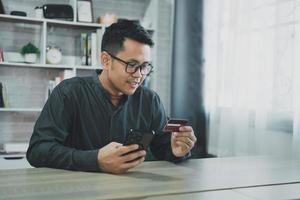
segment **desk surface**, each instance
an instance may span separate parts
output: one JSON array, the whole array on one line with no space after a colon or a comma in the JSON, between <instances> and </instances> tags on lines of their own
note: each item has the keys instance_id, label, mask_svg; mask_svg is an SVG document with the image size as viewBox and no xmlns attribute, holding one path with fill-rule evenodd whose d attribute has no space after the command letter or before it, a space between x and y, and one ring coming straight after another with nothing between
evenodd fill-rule
<instances>
[{"instance_id":1,"label":"desk surface","mask_svg":"<svg viewBox=\"0 0 300 200\"><path fill-rule=\"evenodd\" d=\"M274 200L295 199L299 199L300 195L300 184L291 184L275 185L267 186L251 187L238 189L224 190L220 190L204 192L200 192L180 194L174 195L176 194L164 195L147 197L143 200L180 200L184 199L193 200L219 200L221 199L230 200Z\"/></svg>"},{"instance_id":2,"label":"desk surface","mask_svg":"<svg viewBox=\"0 0 300 200\"><path fill-rule=\"evenodd\" d=\"M157 198L161 196L184 195L191 193L213 194L200 192L210 192L218 190L228 190L223 192L231 196L238 196L240 191L235 190L251 187L286 184L300 183L300 160L294 160L289 158L267 157L234 157L232 158L224 158L194 159L177 165L167 162L162 161L150 162L145 162L134 170L122 175L116 175L100 173L77 172L53 169L43 168L0 170L0 199L76 199L115 199L126 198L128 199ZM217 191L217 195L223 193Z\"/></svg>"}]
</instances>

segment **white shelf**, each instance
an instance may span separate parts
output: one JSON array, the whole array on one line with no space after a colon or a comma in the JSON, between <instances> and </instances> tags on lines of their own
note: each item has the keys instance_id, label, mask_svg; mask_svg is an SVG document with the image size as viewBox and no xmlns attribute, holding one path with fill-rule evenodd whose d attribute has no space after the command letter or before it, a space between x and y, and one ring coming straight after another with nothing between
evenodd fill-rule
<instances>
[{"instance_id":1,"label":"white shelf","mask_svg":"<svg viewBox=\"0 0 300 200\"><path fill-rule=\"evenodd\" d=\"M17 16L2 14L0 14L0 18L3 21L11 22L11 21L23 23L35 23L41 24L45 22L46 23L50 24L54 24L70 26L88 27L95 28L105 28L106 26L102 24L92 23L86 23L69 21L50 19L40 19L28 17Z\"/></svg>"},{"instance_id":2,"label":"white shelf","mask_svg":"<svg viewBox=\"0 0 300 200\"><path fill-rule=\"evenodd\" d=\"M63 64L41 64L42 67L47 68L51 68L66 69L73 69L75 68L69 65Z\"/></svg>"},{"instance_id":3,"label":"white shelf","mask_svg":"<svg viewBox=\"0 0 300 200\"><path fill-rule=\"evenodd\" d=\"M0 108L0 112L40 112L42 109L43 108Z\"/></svg>"},{"instance_id":4,"label":"white shelf","mask_svg":"<svg viewBox=\"0 0 300 200\"><path fill-rule=\"evenodd\" d=\"M39 68L47 68L52 69L50 68L66 69L72 69L75 68L67 65L62 64L60 65L43 64L37 63L32 64L30 63L20 63L4 62L0 62L0 68L1 66L5 66L22 67Z\"/></svg>"},{"instance_id":5,"label":"white shelf","mask_svg":"<svg viewBox=\"0 0 300 200\"><path fill-rule=\"evenodd\" d=\"M89 27L94 28L105 28L106 26L101 24L93 23L88 23L76 22L70 21L56 20L48 19L44 19L42 20L48 23L46 24L55 24L71 26Z\"/></svg>"},{"instance_id":6,"label":"white shelf","mask_svg":"<svg viewBox=\"0 0 300 200\"><path fill-rule=\"evenodd\" d=\"M75 66L76 69L82 69L86 70L84 69L89 70L94 70L103 68L100 66Z\"/></svg>"},{"instance_id":7,"label":"white shelf","mask_svg":"<svg viewBox=\"0 0 300 200\"><path fill-rule=\"evenodd\" d=\"M101 69L101 66L72 66L64 64L56 64L58 65L50 64L41 64L37 63L33 64L23 63L18 63L4 62L0 62L0 67L3 66L23 67L38 68L47 68L52 69L50 68L61 69L79 69L90 70Z\"/></svg>"},{"instance_id":8,"label":"white shelf","mask_svg":"<svg viewBox=\"0 0 300 200\"><path fill-rule=\"evenodd\" d=\"M2 21L11 22L29 23L33 23L37 24L39 23L41 24L45 21L41 19L27 17L17 16L12 15L0 14L0 18Z\"/></svg>"},{"instance_id":9,"label":"white shelf","mask_svg":"<svg viewBox=\"0 0 300 200\"><path fill-rule=\"evenodd\" d=\"M18 153L20 152L12 153L8 153L0 152L0 159L2 158L6 159L4 158L22 158L26 157L26 152Z\"/></svg>"}]
</instances>

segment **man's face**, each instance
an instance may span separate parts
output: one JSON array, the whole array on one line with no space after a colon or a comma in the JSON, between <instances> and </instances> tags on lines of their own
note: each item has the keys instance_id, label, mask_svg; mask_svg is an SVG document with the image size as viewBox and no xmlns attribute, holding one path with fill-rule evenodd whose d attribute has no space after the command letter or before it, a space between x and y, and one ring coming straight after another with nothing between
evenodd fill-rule
<instances>
[{"instance_id":1,"label":"man's face","mask_svg":"<svg viewBox=\"0 0 300 200\"><path fill-rule=\"evenodd\" d=\"M132 74L126 72L126 64L110 57L112 60L111 64L107 71L108 84L110 92L113 92L114 95L122 95L120 94L132 95L143 81L146 76L141 74L140 70L138 70ZM123 45L124 49L118 52L115 56L127 62L135 62L141 64L145 62L150 62L150 54L151 50L149 46L130 39L126 39Z\"/></svg>"}]
</instances>

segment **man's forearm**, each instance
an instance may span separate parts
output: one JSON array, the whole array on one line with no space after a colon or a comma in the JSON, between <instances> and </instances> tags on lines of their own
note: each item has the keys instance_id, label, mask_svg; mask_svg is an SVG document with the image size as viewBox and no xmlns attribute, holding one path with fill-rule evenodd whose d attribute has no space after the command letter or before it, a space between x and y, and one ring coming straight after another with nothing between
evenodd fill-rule
<instances>
[{"instance_id":1,"label":"man's forearm","mask_svg":"<svg viewBox=\"0 0 300 200\"><path fill-rule=\"evenodd\" d=\"M98 150L77 150L73 148L67 147L57 143L51 142L46 142L42 143L31 144L31 145L27 152L27 159L32 166L37 167L49 167L54 168L71 170L86 171L100 171L98 165L97 158Z\"/></svg>"}]
</instances>

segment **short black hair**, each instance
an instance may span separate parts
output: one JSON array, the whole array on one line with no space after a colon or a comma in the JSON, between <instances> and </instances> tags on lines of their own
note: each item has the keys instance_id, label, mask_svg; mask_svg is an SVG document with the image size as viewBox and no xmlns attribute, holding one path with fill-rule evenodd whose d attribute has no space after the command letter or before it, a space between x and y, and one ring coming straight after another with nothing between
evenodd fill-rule
<instances>
[{"instance_id":1,"label":"short black hair","mask_svg":"<svg viewBox=\"0 0 300 200\"><path fill-rule=\"evenodd\" d=\"M138 21L130 20L121 20L116 23L114 23L108 27L106 29L102 39L101 50L102 51L107 51L115 55L121 50L124 48L123 44L126 38L134 40L144 44L148 44L151 48L154 44L153 40L151 39L151 35L142 27Z\"/></svg>"}]
</instances>

